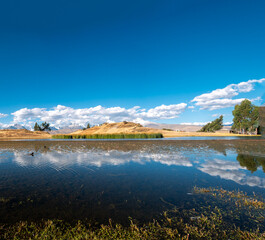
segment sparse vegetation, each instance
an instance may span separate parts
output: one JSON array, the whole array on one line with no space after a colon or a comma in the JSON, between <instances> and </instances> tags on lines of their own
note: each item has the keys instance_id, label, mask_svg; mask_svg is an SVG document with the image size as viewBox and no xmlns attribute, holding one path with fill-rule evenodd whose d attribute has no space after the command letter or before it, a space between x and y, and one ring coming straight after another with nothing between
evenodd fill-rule
<instances>
[{"instance_id":1,"label":"sparse vegetation","mask_svg":"<svg viewBox=\"0 0 265 240\"><path fill-rule=\"evenodd\" d=\"M91 128L91 127L90 123L87 123L87 126L84 128L82 129L85 130Z\"/></svg>"},{"instance_id":2,"label":"sparse vegetation","mask_svg":"<svg viewBox=\"0 0 265 240\"><path fill-rule=\"evenodd\" d=\"M82 135L53 135L52 138L55 139L138 139L163 138L163 135L160 133L142 133L132 134L134 133L126 134L123 133L119 134L100 134Z\"/></svg>"},{"instance_id":3,"label":"sparse vegetation","mask_svg":"<svg viewBox=\"0 0 265 240\"><path fill-rule=\"evenodd\" d=\"M20 222L14 225L0 225L0 238L5 239L72 239L125 239L174 239L240 239L244 240L251 239L265 239L265 232L260 230L264 222L264 201L258 198L254 195L250 197L243 192L212 188L199 188L195 187L192 192L199 197L203 196L208 200L216 199L218 204L229 208L224 211L214 204L190 209L176 209L173 204L173 209L166 211L160 219L141 225L137 224L129 217L130 225L126 227L120 224L114 224L110 219L108 225L95 226L90 223L78 222L74 224L70 224L59 220L50 220L37 223L24 222ZM245 225L245 221L251 221L252 225ZM244 231L238 226L243 223ZM232 219L235 224L230 224Z\"/></svg>"},{"instance_id":4,"label":"sparse vegetation","mask_svg":"<svg viewBox=\"0 0 265 240\"><path fill-rule=\"evenodd\" d=\"M171 131L175 131L173 129L164 128L161 130Z\"/></svg>"}]
</instances>

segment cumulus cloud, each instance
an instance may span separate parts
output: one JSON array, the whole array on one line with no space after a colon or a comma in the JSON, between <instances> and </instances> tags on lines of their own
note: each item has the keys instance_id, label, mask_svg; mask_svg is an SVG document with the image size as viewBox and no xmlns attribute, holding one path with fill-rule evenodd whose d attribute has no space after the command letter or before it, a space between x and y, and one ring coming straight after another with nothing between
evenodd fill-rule
<instances>
[{"instance_id":1,"label":"cumulus cloud","mask_svg":"<svg viewBox=\"0 0 265 240\"><path fill-rule=\"evenodd\" d=\"M225 116L225 114L212 114L212 117L220 117L221 115Z\"/></svg>"},{"instance_id":2,"label":"cumulus cloud","mask_svg":"<svg viewBox=\"0 0 265 240\"><path fill-rule=\"evenodd\" d=\"M257 79L246 81L248 82L242 82L238 84L231 84L225 87L225 88L213 90L212 92L203 94L196 97L190 102L195 102L195 105L200 107L200 109L205 109L214 110L223 108L232 107L242 102L240 101L244 100L244 98L236 99L231 99L234 97L240 94L241 93L247 93L254 90L254 85L257 83L261 83L265 82L265 78L261 78L263 79L255 80ZM258 99L252 99L252 101L253 101Z\"/></svg>"},{"instance_id":3,"label":"cumulus cloud","mask_svg":"<svg viewBox=\"0 0 265 240\"><path fill-rule=\"evenodd\" d=\"M186 109L187 105L186 103L181 103L179 104L167 105L163 105L147 110L137 106L128 109L119 107L114 107L106 108L102 106L98 106L89 108L75 109L70 107L59 105L50 109L42 108L32 108L34 109L23 108L11 114L14 116L14 123L23 123L23 124L36 121L44 121L52 123L53 126L58 127L73 125L79 125L84 126L88 122L92 124L92 125L107 122L134 121L143 124L148 122L148 120L163 119L169 119L176 118Z\"/></svg>"},{"instance_id":4,"label":"cumulus cloud","mask_svg":"<svg viewBox=\"0 0 265 240\"><path fill-rule=\"evenodd\" d=\"M8 116L8 114L6 114L0 113L0 118L3 118Z\"/></svg>"}]
</instances>

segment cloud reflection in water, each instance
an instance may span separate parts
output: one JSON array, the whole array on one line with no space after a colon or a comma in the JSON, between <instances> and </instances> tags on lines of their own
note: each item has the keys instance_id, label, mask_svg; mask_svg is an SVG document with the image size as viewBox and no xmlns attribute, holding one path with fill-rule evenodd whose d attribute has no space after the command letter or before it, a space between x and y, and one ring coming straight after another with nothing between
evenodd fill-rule
<instances>
[{"instance_id":1,"label":"cloud reflection in water","mask_svg":"<svg viewBox=\"0 0 265 240\"><path fill-rule=\"evenodd\" d=\"M58 170L72 167L73 166L89 166L93 167L112 166L124 165L133 162L133 163L144 164L154 162L169 166L178 166L193 167L201 171L214 177L219 177L226 180L230 180L242 185L247 185L253 187L265 188L265 179L259 176L251 175L245 166L241 166L238 161L234 161L235 155L230 156L225 159L218 159L216 155L208 156L201 156L199 161L194 155L189 155L184 152L178 152L174 151L170 152L165 152L161 151L157 153L144 151L138 151L98 150L90 150L86 151L78 151L74 152L70 151L50 151L43 153L37 153L32 157L27 153L19 151L15 151L13 161L20 166L29 166L36 167L49 166Z\"/></svg>"},{"instance_id":2,"label":"cloud reflection in water","mask_svg":"<svg viewBox=\"0 0 265 240\"><path fill-rule=\"evenodd\" d=\"M241 166L238 162L229 161L217 159L212 159L214 160L209 160L201 164L198 168L199 170L212 176L218 176L223 179L227 180L231 180L241 185L247 185L253 187L258 187L265 188L265 179L257 176L251 176L247 175L247 173L246 168Z\"/></svg>"},{"instance_id":3,"label":"cloud reflection in water","mask_svg":"<svg viewBox=\"0 0 265 240\"><path fill-rule=\"evenodd\" d=\"M126 152L114 150L109 151L99 151L77 152L67 152L69 153L55 151L44 153L38 153L33 157L29 155L22 152L14 152L14 160L18 165L23 166L31 166L40 167L46 165L52 165L58 168L76 165L93 166L100 167L106 165L110 165L115 166L133 162L141 164L145 164L147 162L158 162L165 165L172 166L170 165L191 167L193 165L189 159L180 154L157 153L137 152L136 151Z\"/></svg>"}]
</instances>

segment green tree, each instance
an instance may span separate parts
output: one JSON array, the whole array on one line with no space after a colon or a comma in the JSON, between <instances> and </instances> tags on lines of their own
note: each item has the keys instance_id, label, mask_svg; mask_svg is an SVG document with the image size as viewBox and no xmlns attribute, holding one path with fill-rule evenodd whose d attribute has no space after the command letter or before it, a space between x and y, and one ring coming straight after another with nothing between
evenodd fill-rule
<instances>
[{"instance_id":1,"label":"green tree","mask_svg":"<svg viewBox=\"0 0 265 240\"><path fill-rule=\"evenodd\" d=\"M233 119L233 124L232 129L239 131L241 133L251 132L255 131L258 128L259 124L259 107L258 107L254 105L248 99L244 99L240 104L236 105L232 113L233 113L234 118Z\"/></svg>"},{"instance_id":2,"label":"green tree","mask_svg":"<svg viewBox=\"0 0 265 240\"><path fill-rule=\"evenodd\" d=\"M90 123L87 123L87 126L84 128L82 129L85 130L91 128L91 127Z\"/></svg>"},{"instance_id":3,"label":"green tree","mask_svg":"<svg viewBox=\"0 0 265 240\"><path fill-rule=\"evenodd\" d=\"M41 127L41 131L51 131L50 124L46 122L42 123L40 129Z\"/></svg>"},{"instance_id":4,"label":"green tree","mask_svg":"<svg viewBox=\"0 0 265 240\"><path fill-rule=\"evenodd\" d=\"M214 132L219 130L222 129L223 125L223 116L221 115L220 117L209 123L208 123L199 130L199 132Z\"/></svg>"},{"instance_id":5,"label":"green tree","mask_svg":"<svg viewBox=\"0 0 265 240\"><path fill-rule=\"evenodd\" d=\"M41 131L41 129L37 122L36 122L34 126L34 131Z\"/></svg>"}]
</instances>

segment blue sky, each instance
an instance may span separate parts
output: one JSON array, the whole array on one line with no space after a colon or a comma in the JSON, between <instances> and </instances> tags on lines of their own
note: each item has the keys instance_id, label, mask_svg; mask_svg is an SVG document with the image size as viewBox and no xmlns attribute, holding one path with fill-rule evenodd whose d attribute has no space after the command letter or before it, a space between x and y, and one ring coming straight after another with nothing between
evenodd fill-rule
<instances>
[{"instance_id":1,"label":"blue sky","mask_svg":"<svg viewBox=\"0 0 265 240\"><path fill-rule=\"evenodd\" d=\"M118 0L80 1L11 1L0 2L0 78L1 84L0 105L0 124L16 123L32 124L32 122L46 120L58 125L66 125L70 123L83 124L87 122L99 123L103 121L119 121L125 119L143 122L147 121L171 123L188 123L212 121L218 114L225 114L225 121L229 123L232 119L231 112L236 99L249 98L258 106L265 100L258 100L264 95L265 82L247 82L252 79L263 79L265 75L265 17L264 13L265 1L233 0L218 1L208 0L129 1ZM207 108L203 109L194 99L206 93L210 93L217 89L233 90L235 94L226 95L220 98L230 100L216 109ZM244 90L236 85L244 81L248 87ZM209 97L213 101L215 92Z\"/></svg>"}]
</instances>

